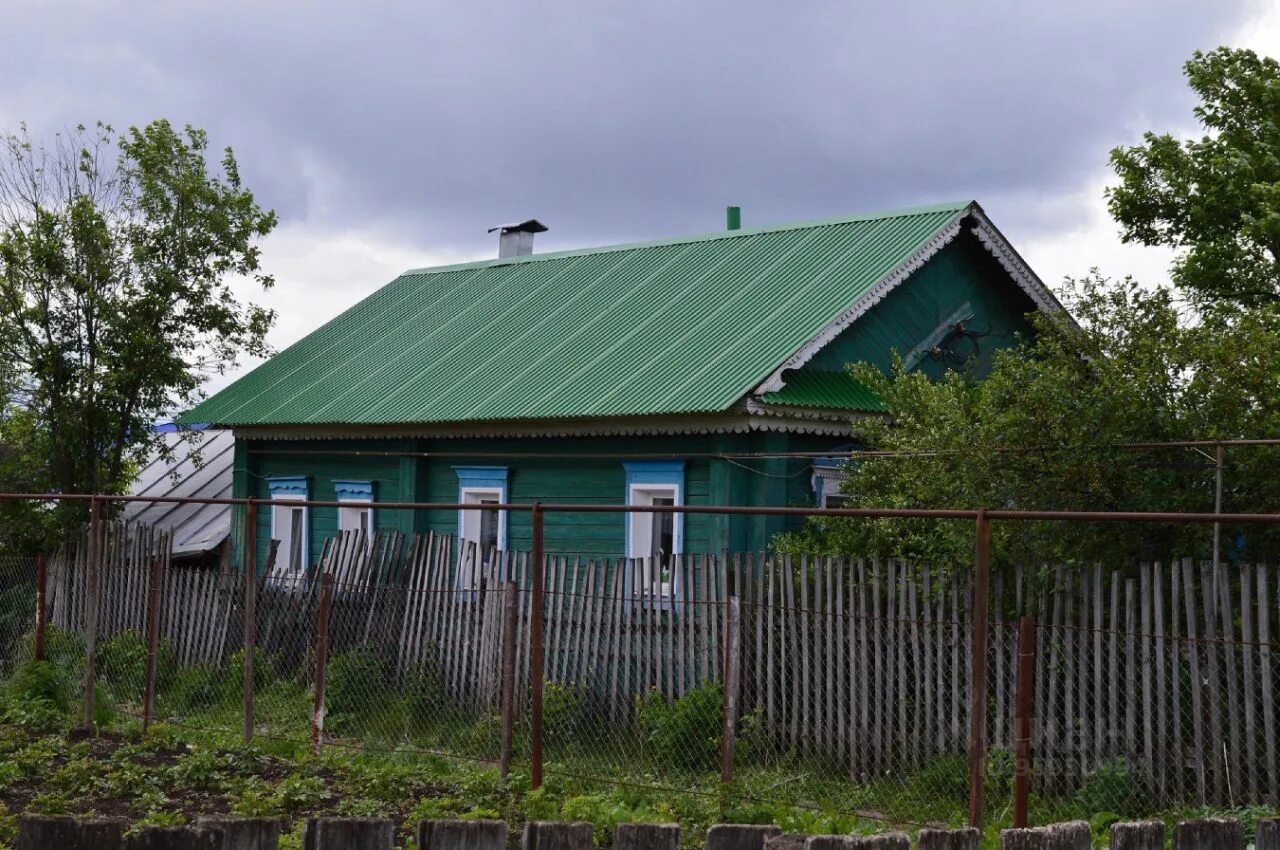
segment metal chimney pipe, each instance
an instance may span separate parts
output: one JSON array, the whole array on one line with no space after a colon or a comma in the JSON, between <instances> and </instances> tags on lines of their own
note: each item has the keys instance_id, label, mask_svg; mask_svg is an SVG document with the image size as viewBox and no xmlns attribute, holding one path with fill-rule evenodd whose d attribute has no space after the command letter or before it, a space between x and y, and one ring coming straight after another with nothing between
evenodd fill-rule
<instances>
[{"instance_id":1,"label":"metal chimney pipe","mask_svg":"<svg viewBox=\"0 0 1280 850\"><path fill-rule=\"evenodd\" d=\"M530 219L522 222L499 225L488 229L488 233L499 232L499 259L503 258L529 255L533 254L533 243L534 235L541 232L545 232L548 228L536 219Z\"/></svg>"},{"instance_id":2,"label":"metal chimney pipe","mask_svg":"<svg viewBox=\"0 0 1280 850\"><path fill-rule=\"evenodd\" d=\"M741 209L737 206L729 206L726 208L727 230L739 230L741 227Z\"/></svg>"}]
</instances>

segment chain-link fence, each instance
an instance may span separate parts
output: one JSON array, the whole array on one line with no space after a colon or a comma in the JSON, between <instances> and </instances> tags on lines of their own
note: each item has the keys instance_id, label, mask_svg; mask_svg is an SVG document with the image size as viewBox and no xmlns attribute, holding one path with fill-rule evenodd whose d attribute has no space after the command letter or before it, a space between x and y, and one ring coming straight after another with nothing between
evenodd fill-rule
<instances>
[{"instance_id":1,"label":"chain-link fence","mask_svg":"<svg viewBox=\"0 0 1280 850\"><path fill-rule=\"evenodd\" d=\"M1037 606L1038 634L1032 748L1036 755L1034 791L1044 801L1081 810L1139 817L1146 812L1204 806L1221 809L1280 803L1280 769L1275 751L1277 680L1272 666L1275 568L1250 564L1214 565L1184 560L1140 565L1129 571L1104 572L1101 568L1051 572Z\"/></svg>"},{"instance_id":2,"label":"chain-link fence","mask_svg":"<svg viewBox=\"0 0 1280 850\"><path fill-rule=\"evenodd\" d=\"M40 571L45 568L37 557L0 556L0 677L8 681L23 663L33 657L35 650L36 595Z\"/></svg>"},{"instance_id":3,"label":"chain-link fence","mask_svg":"<svg viewBox=\"0 0 1280 850\"><path fill-rule=\"evenodd\" d=\"M1192 807L1223 809L1276 802L1278 673L1272 663L1278 573L1270 566L1157 562L1122 571L1085 568L996 569L991 577L987 628L974 629L974 567L853 559L720 554L638 559L545 555L540 594L531 553L478 551L446 535L341 535L327 543L314 572L290 577L268 567L252 586L233 567L197 570L171 562L165 535L107 524L97 547L98 575L92 575L88 545L50 559L47 573L43 657L59 678L64 718L80 723L88 659L93 659L95 720L152 719L238 735L244 732L295 743L437 754L484 764L531 769L540 754L546 774L716 797L729 814L757 818L786 805L908 825L964 822L972 802L974 755L988 818L1008 822L1019 771L1029 777L1031 819L1040 822L1105 813L1134 817ZM35 559L0 560L0 670L13 686L34 654L38 573ZM531 709L537 673L532 654L540 598L543 671L540 723ZM986 647L981 698L973 698L975 648ZM1020 762L1017 739L1029 729L1030 773ZM1033 643L1020 646L1019 617L1031 617Z\"/></svg>"}]
</instances>

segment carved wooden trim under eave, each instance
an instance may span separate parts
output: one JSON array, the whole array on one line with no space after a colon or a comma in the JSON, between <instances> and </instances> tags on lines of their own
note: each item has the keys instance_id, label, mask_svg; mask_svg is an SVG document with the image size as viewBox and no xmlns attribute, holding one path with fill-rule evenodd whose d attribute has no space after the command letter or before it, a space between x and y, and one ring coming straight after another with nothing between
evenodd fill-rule
<instances>
[{"instance_id":1,"label":"carved wooden trim under eave","mask_svg":"<svg viewBox=\"0 0 1280 850\"><path fill-rule=\"evenodd\" d=\"M753 397L779 391L785 386L784 372L802 367L830 342L927 262L955 238L966 223L972 222L970 230L983 246L1036 305L1040 309L1047 312L1064 311L1062 305L989 219L979 205L973 203L962 215L940 231L914 254L880 281L868 292L858 299L783 363L762 383L752 391Z\"/></svg>"},{"instance_id":2,"label":"carved wooden trim under eave","mask_svg":"<svg viewBox=\"0 0 1280 850\"><path fill-rule=\"evenodd\" d=\"M781 390L785 384L782 376L785 371L800 368L836 337L850 326L953 240L960 232L963 216L958 216L955 220L940 230L916 252L879 281L867 292L852 303L816 335L786 360L763 382L752 391L752 395L759 396Z\"/></svg>"},{"instance_id":3,"label":"carved wooden trim under eave","mask_svg":"<svg viewBox=\"0 0 1280 850\"><path fill-rule=\"evenodd\" d=\"M1019 286L1032 300L1038 308L1046 312L1058 312L1064 310L1061 304L1001 233L991 222L980 208L976 207L971 211L975 222L971 230L983 246Z\"/></svg>"},{"instance_id":4,"label":"carved wooden trim under eave","mask_svg":"<svg viewBox=\"0 0 1280 850\"><path fill-rule=\"evenodd\" d=\"M855 413L830 410L769 406L750 402L719 414L579 421L479 423L469 426L457 423L385 426L333 425L271 426L234 428L236 439L274 440L364 439L391 439L413 437L478 439L491 438L536 438L599 436L620 437L631 436L748 433L758 431L777 431L836 436L849 434Z\"/></svg>"}]
</instances>

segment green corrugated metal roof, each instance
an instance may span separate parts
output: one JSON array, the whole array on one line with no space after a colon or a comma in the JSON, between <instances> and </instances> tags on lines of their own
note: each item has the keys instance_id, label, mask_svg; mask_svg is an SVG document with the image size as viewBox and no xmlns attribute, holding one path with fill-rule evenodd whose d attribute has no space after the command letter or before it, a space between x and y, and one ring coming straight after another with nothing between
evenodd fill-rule
<instances>
[{"instance_id":1,"label":"green corrugated metal roof","mask_svg":"<svg viewBox=\"0 0 1280 850\"><path fill-rule=\"evenodd\" d=\"M788 373L783 390L764 394L762 400L770 404L826 408L867 412L883 412L885 408L880 398L864 385L847 373L812 369L800 369Z\"/></svg>"},{"instance_id":2,"label":"green corrugated metal roof","mask_svg":"<svg viewBox=\"0 0 1280 850\"><path fill-rule=\"evenodd\" d=\"M235 426L301 424L388 424L624 416L721 411L734 404L850 305L971 207L965 202L783 227L732 231L705 236L479 262L408 272L196 407L182 421Z\"/></svg>"}]
</instances>

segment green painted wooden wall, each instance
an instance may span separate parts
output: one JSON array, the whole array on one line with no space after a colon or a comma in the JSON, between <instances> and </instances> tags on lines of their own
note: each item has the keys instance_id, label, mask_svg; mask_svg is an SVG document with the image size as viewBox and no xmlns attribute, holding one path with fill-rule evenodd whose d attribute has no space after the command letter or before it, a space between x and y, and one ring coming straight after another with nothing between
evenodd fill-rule
<instances>
[{"instance_id":1,"label":"green painted wooden wall","mask_svg":"<svg viewBox=\"0 0 1280 850\"><path fill-rule=\"evenodd\" d=\"M527 442L515 440L395 440L292 441L242 440L237 446L236 493L269 499L269 477L306 475L313 500L334 500L334 479L373 480L376 501L456 502L460 492L455 466L507 466L510 500L517 503L625 504L626 474L621 460L572 457L584 454L617 455L669 453L671 458L704 453L743 453L827 449L849 444L849 437L798 437L778 433L678 437L558 438ZM687 504L812 505L809 460L749 458L729 459L690 457L685 466L685 498ZM552 513L545 514L545 544L548 552L613 558L625 554L625 519L621 513ZM773 535L796 522L780 517L753 517L694 514L685 516L684 549L691 553L763 550ZM377 529L455 534L458 520L456 511L376 509L375 522ZM337 508L313 508L309 515L309 554L314 562L325 540L337 531ZM532 545L529 513L512 513L508 520L508 546L525 551ZM259 566L272 533L270 509L265 506L258 512ZM498 453L500 457L479 459L418 456L410 453L466 453ZM518 456L527 452L564 453L565 459L525 459ZM335 450L367 453L358 457L332 454ZM379 457L374 454L404 452L403 457Z\"/></svg>"},{"instance_id":2,"label":"green painted wooden wall","mask_svg":"<svg viewBox=\"0 0 1280 850\"><path fill-rule=\"evenodd\" d=\"M851 362L866 361L888 370L895 350L905 358L920 342L931 338L940 327L966 305L973 316L969 327L988 333L978 340L978 375L988 372L995 349L1015 345L1019 334L1030 334L1032 329L1025 316L1036 308L1030 298L1010 281L1001 267L971 234L964 233L828 345L807 364L807 368L839 371ZM936 377L946 366L925 356L918 367Z\"/></svg>"},{"instance_id":3,"label":"green painted wooden wall","mask_svg":"<svg viewBox=\"0 0 1280 850\"><path fill-rule=\"evenodd\" d=\"M626 473L621 460L568 457L564 459L493 460L444 459L425 462L425 498L430 501L452 502L458 499L458 478L453 466L494 465L509 467L508 498L517 503L625 504ZM621 438L560 438L544 440L430 440L431 452L526 452L611 455L668 453L671 459L682 459L682 454L710 452L710 438L625 437ZM620 514L576 514L550 513L545 516L544 537L547 550L571 554L616 556L624 554L624 516ZM685 470L685 502L692 505L711 504L709 459L688 460ZM686 551L704 552L712 542L705 516L687 516L684 533ZM508 546L523 551L531 546L531 527L529 514L516 514L508 519ZM457 513L432 512L420 520L419 529L447 533L457 533Z\"/></svg>"}]
</instances>

